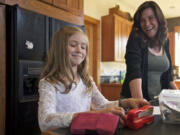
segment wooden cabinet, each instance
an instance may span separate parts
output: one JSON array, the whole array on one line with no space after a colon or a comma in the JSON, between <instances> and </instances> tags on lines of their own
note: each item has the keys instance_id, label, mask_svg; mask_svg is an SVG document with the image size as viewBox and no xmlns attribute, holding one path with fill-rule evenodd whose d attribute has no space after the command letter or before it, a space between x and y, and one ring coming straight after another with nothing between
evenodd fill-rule
<instances>
[{"instance_id":1,"label":"wooden cabinet","mask_svg":"<svg viewBox=\"0 0 180 135\"><path fill-rule=\"evenodd\" d=\"M175 82L178 88L179 90L180 88L180 80L176 80Z\"/></svg>"},{"instance_id":2,"label":"wooden cabinet","mask_svg":"<svg viewBox=\"0 0 180 135\"><path fill-rule=\"evenodd\" d=\"M83 15L83 0L38 0L44 2L51 4L56 7L59 8L60 8L72 13L72 14L79 15L79 16Z\"/></svg>"},{"instance_id":3,"label":"wooden cabinet","mask_svg":"<svg viewBox=\"0 0 180 135\"><path fill-rule=\"evenodd\" d=\"M3 4L13 5L18 4L19 7L27 9L41 14L67 22L79 25L84 25L83 8L83 0L0 0L0 2L5 3Z\"/></svg>"},{"instance_id":4,"label":"wooden cabinet","mask_svg":"<svg viewBox=\"0 0 180 135\"><path fill-rule=\"evenodd\" d=\"M53 0L40 0L40 1L50 3L48 4L52 4Z\"/></svg>"},{"instance_id":5,"label":"wooden cabinet","mask_svg":"<svg viewBox=\"0 0 180 135\"><path fill-rule=\"evenodd\" d=\"M5 23L6 18L5 13L6 15L6 10L4 5L0 5L0 30L1 28L0 33L0 66L1 64L0 69L0 79L1 77L0 82L0 135L5 135L5 124L6 110L5 112L6 104L6 31L5 26L6 28L6 21Z\"/></svg>"},{"instance_id":6,"label":"wooden cabinet","mask_svg":"<svg viewBox=\"0 0 180 135\"><path fill-rule=\"evenodd\" d=\"M79 15L83 15L83 0L53 0L53 5L66 10L72 13L72 14Z\"/></svg>"},{"instance_id":7,"label":"wooden cabinet","mask_svg":"<svg viewBox=\"0 0 180 135\"><path fill-rule=\"evenodd\" d=\"M102 17L102 61L124 61L124 57L126 48L126 44L131 30L132 24L133 23L117 15L113 14L105 16Z\"/></svg>"},{"instance_id":8,"label":"wooden cabinet","mask_svg":"<svg viewBox=\"0 0 180 135\"><path fill-rule=\"evenodd\" d=\"M101 86L101 92L107 99L111 101L114 100L119 100L120 98L120 97L122 86L120 83L102 83Z\"/></svg>"}]
</instances>

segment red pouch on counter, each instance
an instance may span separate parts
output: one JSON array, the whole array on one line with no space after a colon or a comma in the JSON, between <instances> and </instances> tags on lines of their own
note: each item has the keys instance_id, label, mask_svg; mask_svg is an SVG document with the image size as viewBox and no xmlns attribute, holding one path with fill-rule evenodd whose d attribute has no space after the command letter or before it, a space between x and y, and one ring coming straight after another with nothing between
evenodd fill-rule
<instances>
[{"instance_id":1,"label":"red pouch on counter","mask_svg":"<svg viewBox=\"0 0 180 135\"><path fill-rule=\"evenodd\" d=\"M147 106L144 106L140 108L136 108L129 111L128 110L128 114L126 115L124 120L127 126L132 129L138 129L142 127L146 124L148 124L152 123L154 119L153 112L153 107L149 105L145 105Z\"/></svg>"},{"instance_id":2,"label":"red pouch on counter","mask_svg":"<svg viewBox=\"0 0 180 135\"><path fill-rule=\"evenodd\" d=\"M113 135L117 127L119 120L119 116L107 113L81 113L77 115L72 122L70 129L71 133L73 134L86 135L84 134L91 133L101 135Z\"/></svg>"}]
</instances>

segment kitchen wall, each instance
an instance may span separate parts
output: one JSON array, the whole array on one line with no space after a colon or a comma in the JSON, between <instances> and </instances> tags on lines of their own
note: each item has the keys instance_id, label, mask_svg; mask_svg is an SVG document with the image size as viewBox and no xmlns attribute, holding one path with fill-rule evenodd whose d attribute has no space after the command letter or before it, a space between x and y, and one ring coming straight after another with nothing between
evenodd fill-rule
<instances>
[{"instance_id":1,"label":"kitchen wall","mask_svg":"<svg viewBox=\"0 0 180 135\"><path fill-rule=\"evenodd\" d=\"M180 17L175 17L177 18L173 18L167 19L167 24L169 32L173 32L174 30L175 25L176 26L180 26Z\"/></svg>"},{"instance_id":2,"label":"kitchen wall","mask_svg":"<svg viewBox=\"0 0 180 135\"><path fill-rule=\"evenodd\" d=\"M111 75L115 76L120 74L120 70L121 71L125 72L126 68L126 65L124 63L116 62L101 62L101 75L111 76Z\"/></svg>"},{"instance_id":3,"label":"kitchen wall","mask_svg":"<svg viewBox=\"0 0 180 135\"><path fill-rule=\"evenodd\" d=\"M101 16L107 15L109 12L109 8L115 7L119 1L120 0L84 0L84 11L85 15L86 15L90 16L99 20L101 19ZM121 8L121 5L119 5L121 10L124 11L130 11L131 9L131 7L127 7L126 5L123 5L124 8Z\"/></svg>"},{"instance_id":4,"label":"kitchen wall","mask_svg":"<svg viewBox=\"0 0 180 135\"><path fill-rule=\"evenodd\" d=\"M108 15L109 13L109 8L115 7L119 1L120 0L97 0L99 1L95 0L84 0L84 14L99 20L101 21L101 16ZM101 62L101 67L100 65L101 71L101 75L116 75L116 74L118 75L120 71L121 69L121 71L125 71L126 70L126 66L124 62L123 63L121 62ZM129 7L121 8L121 5L119 5L121 10L125 12L129 11L130 10Z\"/></svg>"}]
</instances>

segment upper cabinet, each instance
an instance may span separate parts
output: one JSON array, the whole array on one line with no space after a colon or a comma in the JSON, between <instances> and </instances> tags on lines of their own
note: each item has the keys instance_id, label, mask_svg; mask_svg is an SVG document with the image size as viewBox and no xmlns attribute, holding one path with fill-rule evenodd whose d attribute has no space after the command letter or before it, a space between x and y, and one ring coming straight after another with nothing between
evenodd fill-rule
<instances>
[{"instance_id":1,"label":"upper cabinet","mask_svg":"<svg viewBox=\"0 0 180 135\"><path fill-rule=\"evenodd\" d=\"M80 16L83 15L83 0L38 0L44 2L51 4L56 7L59 8L60 8L67 11L72 13L72 14Z\"/></svg>"},{"instance_id":2,"label":"upper cabinet","mask_svg":"<svg viewBox=\"0 0 180 135\"><path fill-rule=\"evenodd\" d=\"M53 2L53 0L40 0L40 1L49 3L50 4L54 3Z\"/></svg>"},{"instance_id":3,"label":"upper cabinet","mask_svg":"<svg viewBox=\"0 0 180 135\"><path fill-rule=\"evenodd\" d=\"M119 16L120 15L113 14L109 14L111 15L103 16L102 19L102 61L118 61L123 62L125 61L124 57L126 48L127 41L131 30L132 24L132 22Z\"/></svg>"},{"instance_id":4,"label":"upper cabinet","mask_svg":"<svg viewBox=\"0 0 180 135\"><path fill-rule=\"evenodd\" d=\"M18 4L19 6L19 7L27 9L41 14L67 22L79 25L84 25L83 4L84 1L82 0L0 0L0 2L5 3L3 4L13 5Z\"/></svg>"}]
</instances>

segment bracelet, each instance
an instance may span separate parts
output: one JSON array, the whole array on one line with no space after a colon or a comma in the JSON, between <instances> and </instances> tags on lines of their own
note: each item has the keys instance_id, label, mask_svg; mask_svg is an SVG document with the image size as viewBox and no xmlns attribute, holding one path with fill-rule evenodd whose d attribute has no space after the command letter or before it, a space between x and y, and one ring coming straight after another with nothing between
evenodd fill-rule
<instances>
[{"instance_id":1,"label":"bracelet","mask_svg":"<svg viewBox=\"0 0 180 135\"><path fill-rule=\"evenodd\" d=\"M119 107L123 107L122 102L121 98L120 100L119 98L119 104L118 105Z\"/></svg>"}]
</instances>

